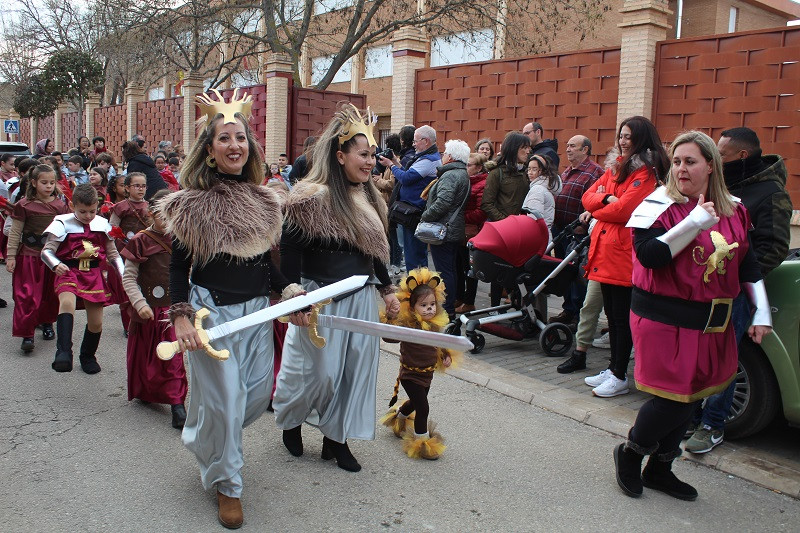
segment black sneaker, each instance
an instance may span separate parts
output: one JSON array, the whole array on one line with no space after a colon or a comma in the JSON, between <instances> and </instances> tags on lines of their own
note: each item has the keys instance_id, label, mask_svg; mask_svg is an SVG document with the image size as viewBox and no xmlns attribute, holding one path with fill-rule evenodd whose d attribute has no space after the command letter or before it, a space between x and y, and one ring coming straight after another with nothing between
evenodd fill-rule
<instances>
[{"instance_id":1,"label":"black sneaker","mask_svg":"<svg viewBox=\"0 0 800 533\"><path fill-rule=\"evenodd\" d=\"M42 336L44 340L53 340L55 337L55 333L52 324L46 323L41 325L42 332Z\"/></svg>"},{"instance_id":2,"label":"black sneaker","mask_svg":"<svg viewBox=\"0 0 800 533\"><path fill-rule=\"evenodd\" d=\"M34 341L33 337L25 337L22 341L21 346L21 350L25 353L29 353L33 351L34 349Z\"/></svg>"}]
</instances>

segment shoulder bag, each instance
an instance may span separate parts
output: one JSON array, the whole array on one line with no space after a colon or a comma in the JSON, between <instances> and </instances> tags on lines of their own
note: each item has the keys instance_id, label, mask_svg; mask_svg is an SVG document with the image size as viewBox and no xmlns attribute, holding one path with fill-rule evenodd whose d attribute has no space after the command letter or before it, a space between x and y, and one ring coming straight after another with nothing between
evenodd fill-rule
<instances>
[{"instance_id":1,"label":"shoulder bag","mask_svg":"<svg viewBox=\"0 0 800 533\"><path fill-rule=\"evenodd\" d=\"M427 244L436 245L443 244L446 238L449 225L453 222L458 214L464 206L470 195L471 189L468 185L465 197L460 206L453 214L446 223L436 222L421 222L417 225L414 236L419 240Z\"/></svg>"}]
</instances>

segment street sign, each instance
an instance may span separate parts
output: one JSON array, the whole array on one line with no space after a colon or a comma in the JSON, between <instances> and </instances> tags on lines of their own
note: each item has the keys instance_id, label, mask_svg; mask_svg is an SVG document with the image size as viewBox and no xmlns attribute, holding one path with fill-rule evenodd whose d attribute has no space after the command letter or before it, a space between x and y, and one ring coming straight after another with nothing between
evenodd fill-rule
<instances>
[{"instance_id":1,"label":"street sign","mask_svg":"<svg viewBox=\"0 0 800 533\"><path fill-rule=\"evenodd\" d=\"M19 134L19 120L10 120L6 119L4 122L4 133L9 134Z\"/></svg>"}]
</instances>

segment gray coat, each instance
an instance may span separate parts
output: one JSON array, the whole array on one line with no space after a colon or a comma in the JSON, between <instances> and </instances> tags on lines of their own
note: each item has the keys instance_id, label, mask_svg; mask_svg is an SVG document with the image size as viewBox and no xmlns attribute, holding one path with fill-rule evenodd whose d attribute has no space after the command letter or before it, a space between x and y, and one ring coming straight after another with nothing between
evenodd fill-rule
<instances>
[{"instance_id":1,"label":"gray coat","mask_svg":"<svg viewBox=\"0 0 800 533\"><path fill-rule=\"evenodd\" d=\"M462 242L465 237L465 222L464 218L465 204L464 199L470 194L470 183L465 163L458 161L452 161L438 168L438 179L429 190L426 207L421 217L422 222L437 222L446 224L454 213L458 210L458 214L449 226L445 240L447 242Z\"/></svg>"}]
</instances>

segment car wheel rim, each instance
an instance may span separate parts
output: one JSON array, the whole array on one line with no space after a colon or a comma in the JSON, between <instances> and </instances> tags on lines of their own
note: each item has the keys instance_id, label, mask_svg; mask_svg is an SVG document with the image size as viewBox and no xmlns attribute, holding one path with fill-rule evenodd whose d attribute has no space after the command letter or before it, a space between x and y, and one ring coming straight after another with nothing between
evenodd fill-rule
<instances>
[{"instance_id":1,"label":"car wheel rim","mask_svg":"<svg viewBox=\"0 0 800 533\"><path fill-rule=\"evenodd\" d=\"M741 415L746 409L748 405L750 396L750 386L748 377L746 372L741 364L738 364L737 373L735 380L735 385L731 409L726 420L729 421L734 419Z\"/></svg>"}]
</instances>

